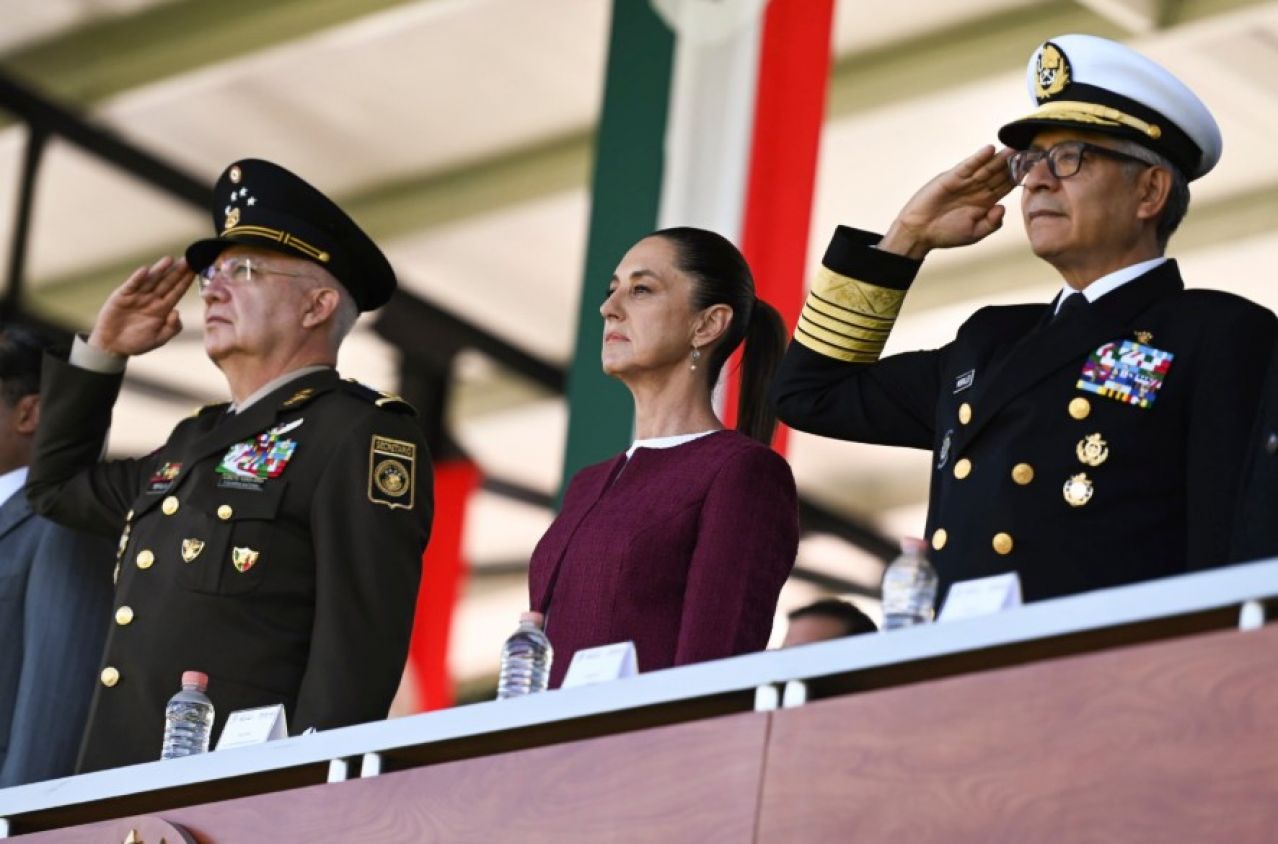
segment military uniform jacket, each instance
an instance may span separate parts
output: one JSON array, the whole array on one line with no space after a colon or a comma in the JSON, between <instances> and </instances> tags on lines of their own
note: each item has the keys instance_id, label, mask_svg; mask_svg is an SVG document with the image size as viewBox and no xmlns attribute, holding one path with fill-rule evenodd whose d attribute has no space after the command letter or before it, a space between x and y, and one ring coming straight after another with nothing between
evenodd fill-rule
<instances>
[{"instance_id":1,"label":"military uniform jacket","mask_svg":"<svg viewBox=\"0 0 1278 844\"><path fill-rule=\"evenodd\" d=\"M94 373L51 358L45 361L41 424L27 492L36 510L72 527L120 536L114 611L79 765L82 772L153 760L161 753L165 703L177 691L184 670L204 671L216 712L213 741L234 710L284 703L293 734L310 727L324 729L385 718L405 663L432 509L431 470L420 430L407 405L324 370L289 382L239 414L228 414L227 404L209 407L180 423L160 449L143 459L98 462L122 376Z\"/></svg>"},{"instance_id":2,"label":"military uniform jacket","mask_svg":"<svg viewBox=\"0 0 1278 844\"><path fill-rule=\"evenodd\" d=\"M1185 290L1174 261L1168 261L1101 298L1079 314L1052 321L1050 305L985 307L966 320L953 341L939 349L878 357L920 263L871 248L878 236L841 227L829 248L772 391L781 419L799 430L843 439L933 450L927 532L943 589L953 582L1016 570L1029 601L1184 572L1226 562L1233 508L1262 376L1276 335L1274 314L1242 298L1215 291Z\"/></svg>"}]
</instances>

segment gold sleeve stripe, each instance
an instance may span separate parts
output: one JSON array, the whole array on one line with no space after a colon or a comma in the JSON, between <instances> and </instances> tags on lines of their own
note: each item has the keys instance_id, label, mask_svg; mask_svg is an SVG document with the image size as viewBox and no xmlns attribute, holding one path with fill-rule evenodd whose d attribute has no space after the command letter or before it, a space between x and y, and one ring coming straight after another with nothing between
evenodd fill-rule
<instances>
[{"instance_id":1,"label":"gold sleeve stripe","mask_svg":"<svg viewBox=\"0 0 1278 844\"><path fill-rule=\"evenodd\" d=\"M878 360L903 303L905 291L881 287L840 274L822 266L818 271L800 316L794 337L795 341L824 356L848 362L871 363Z\"/></svg>"},{"instance_id":2,"label":"gold sleeve stripe","mask_svg":"<svg viewBox=\"0 0 1278 844\"><path fill-rule=\"evenodd\" d=\"M858 325L871 326L883 331L890 331L896 317L886 318L853 310L846 309L824 299L819 293L811 292L804 305L832 318Z\"/></svg>"},{"instance_id":3,"label":"gold sleeve stripe","mask_svg":"<svg viewBox=\"0 0 1278 844\"><path fill-rule=\"evenodd\" d=\"M903 303L905 291L878 286L842 275L822 265L817 272L811 288L811 294L819 297L821 301L834 305L845 310L890 322L895 320Z\"/></svg>"},{"instance_id":4,"label":"gold sleeve stripe","mask_svg":"<svg viewBox=\"0 0 1278 844\"><path fill-rule=\"evenodd\" d=\"M883 344L887 340L888 332L884 330L870 329L840 321L830 319L819 313L805 307L800 316L801 320L837 335L853 340Z\"/></svg>"},{"instance_id":5,"label":"gold sleeve stripe","mask_svg":"<svg viewBox=\"0 0 1278 844\"><path fill-rule=\"evenodd\" d=\"M800 328L807 334L832 345L836 345L850 350L878 354L885 345L886 338L861 338L850 336L840 332L832 331L802 318L796 328Z\"/></svg>"},{"instance_id":6,"label":"gold sleeve stripe","mask_svg":"<svg viewBox=\"0 0 1278 844\"><path fill-rule=\"evenodd\" d=\"M872 353L854 351L830 344L808 334L804 330L802 324L795 330L794 341L823 356L851 363L874 363L878 358L878 353Z\"/></svg>"},{"instance_id":7,"label":"gold sleeve stripe","mask_svg":"<svg viewBox=\"0 0 1278 844\"><path fill-rule=\"evenodd\" d=\"M823 307L817 307L815 298L809 297L804 306L803 312L817 322L837 331L842 330L841 326L869 333L885 335L889 333L892 324L853 315L845 311L840 311L835 314L831 314Z\"/></svg>"}]
</instances>

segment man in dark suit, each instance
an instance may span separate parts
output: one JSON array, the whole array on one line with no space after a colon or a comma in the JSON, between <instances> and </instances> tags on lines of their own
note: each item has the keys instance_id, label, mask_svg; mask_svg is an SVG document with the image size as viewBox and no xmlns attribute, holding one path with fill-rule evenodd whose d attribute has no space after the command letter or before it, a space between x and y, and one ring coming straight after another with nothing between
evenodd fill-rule
<instances>
[{"instance_id":1,"label":"man in dark suit","mask_svg":"<svg viewBox=\"0 0 1278 844\"><path fill-rule=\"evenodd\" d=\"M111 601L110 563L112 551L109 541L70 530L35 514L22 493L40 414L40 369L48 339L24 327L2 326L0 334L0 644L0 788L69 775L73 770L94 685L94 670L100 657Z\"/></svg>"},{"instance_id":2,"label":"man in dark suit","mask_svg":"<svg viewBox=\"0 0 1278 844\"><path fill-rule=\"evenodd\" d=\"M942 584L1016 570L1031 601L1219 565L1228 559L1229 530L1246 441L1276 329L1273 313L1229 293L1184 289L1175 261L1164 258L1166 244L1188 207L1188 181L1208 173L1220 157L1221 137L1207 108L1166 70L1117 42L1071 34L1042 44L1031 57L1027 77L1036 108L1000 129L1003 151L987 147L925 185L907 204L884 237L841 227L826 254L773 391L781 418L798 429L836 438L931 449L934 453L927 531ZM974 244L1002 225L1000 200L1017 184L1022 186L1022 214L1033 251L1058 271L1065 285L1053 304L982 308L941 349L878 358L903 300L929 250Z\"/></svg>"},{"instance_id":3,"label":"man in dark suit","mask_svg":"<svg viewBox=\"0 0 1278 844\"><path fill-rule=\"evenodd\" d=\"M226 169L215 188L214 237L191 244L183 261L163 260L137 271L107 299L87 340L77 339L69 362L46 360L45 413L27 488L35 509L65 523L97 531L120 531L115 610L80 762L84 772L158 758L166 704L187 669L206 673L215 710L214 741L231 711L283 703L292 732L336 727L385 717L405 662L431 514L432 480L424 439L411 408L398 399L340 378L334 368L339 346L360 312L385 305L397 285L392 269L373 241L329 199L295 175L267 161L243 160ZM204 408L176 426L165 444L144 459L98 462L126 359L167 343L181 328L176 306L195 272L203 304L205 350L226 378L232 402Z\"/></svg>"}]
</instances>

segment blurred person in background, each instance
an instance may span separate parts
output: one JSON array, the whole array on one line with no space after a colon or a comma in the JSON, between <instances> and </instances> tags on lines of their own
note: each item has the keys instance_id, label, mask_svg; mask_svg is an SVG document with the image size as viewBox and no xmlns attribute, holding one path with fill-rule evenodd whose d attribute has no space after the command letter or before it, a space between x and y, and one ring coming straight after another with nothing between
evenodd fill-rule
<instances>
[{"instance_id":1,"label":"blurred person in background","mask_svg":"<svg viewBox=\"0 0 1278 844\"><path fill-rule=\"evenodd\" d=\"M566 491L561 512L536 547L530 563L530 607L546 615L546 632L556 652L549 684L557 688L577 650L628 640L635 642L640 670L648 671L739 654L766 648L779 593L794 563L798 538L797 496L790 466L769 445L776 421L764 393L784 346L785 328L775 309L756 298L751 270L735 245L711 231L673 227L645 237L626 253L608 285L600 310L604 323L602 366L631 390L635 404L635 442L626 452L576 473ZM712 392L728 356L744 345L737 429L727 431L713 409Z\"/></svg>"},{"instance_id":2,"label":"blurred person in background","mask_svg":"<svg viewBox=\"0 0 1278 844\"><path fill-rule=\"evenodd\" d=\"M95 670L101 655L111 604L111 567L113 550L109 540L67 529L33 512L22 490L27 475L41 410L40 382L43 354L53 346L50 339L24 326L0 325L0 788L70 775L74 768L95 683Z\"/></svg>"},{"instance_id":3,"label":"blurred person in background","mask_svg":"<svg viewBox=\"0 0 1278 844\"><path fill-rule=\"evenodd\" d=\"M998 132L1007 149L984 148L926 184L906 205L884 236L840 227L826 252L773 391L781 418L799 430L842 439L928 449L934 452L927 529L942 591L955 582L1017 570L1026 600L1038 600L1224 564L1247 439L1276 331L1273 313L1241 297L1212 290L1186 290L1175 261L1164 257L1169 239L1189 207L1189 181L1207 174L1219 160L1222 138L1211 114L1191 91L1160 66L1119 43L1084 35L1066 35L1044 43L1031 55L1026 78L1036 108ZM930 250L975 244L1003 225L1001 200L1018 184L1030 248L1058 272L1064 285L1053 303L983 308L964 322L953 341L938 349L879 357L907 293Z\"/></svg>"},{"instance_id":4,"label":"blurred person in background","mask_svg":"<svg viewBox=\"0 0 1278 844\"><path fill-rule=\"evenodd\" d=\"M794 610L788 613L788 627L782 648L856 635L877 632L878 628L872 620L851 602L831 597L822 599Z\"/></svg>"},{"instance_id":5,"label":"blurred person in background","mask_svg":"<svg viewBox=\"0 0 1278 844\"><path fill-rule=\"evenodd\" d=\"M225 169L214 188L214 237L192 243L182 261L163 260L135 272L107 298L87 339L77 337L68 362L45 358L44 413L27 487L34 508L65 524L103 533L119 531L115 608L78 769L88 771L153 760L160 752L166 703L186 670L205 672L216 711L212 740L233 711L283 703L291 733L384 719L404 668L432 511L432 475L423 434L406 402L338 376L337 353L359 313L385 305L397 286L393 270L375 243L333 202L293 173L264 160L242 160ZM207 406L178 424L164 444L143 459L99 461L127 359L164 345L182 330L177 304L196 276L204 305L204 350L226 379L232 402Z\"/></svg>"}]
</instances>

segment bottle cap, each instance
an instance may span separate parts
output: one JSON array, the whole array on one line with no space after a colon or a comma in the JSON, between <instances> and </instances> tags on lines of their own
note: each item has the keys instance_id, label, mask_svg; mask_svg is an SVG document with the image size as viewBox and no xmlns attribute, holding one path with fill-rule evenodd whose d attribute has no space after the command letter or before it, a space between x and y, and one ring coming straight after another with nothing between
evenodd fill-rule
<instances>
[{"instance_id":1,"label":"bottle cap","mask_svg":"<svg viewBox=\"0 0 1278 844\"><path fill-rule=\"evenodd\" d=\"M208 684L208 677L205 673L197 671L183 671L181 679L182 686L191 685L195 685L201 691L207 690Z\"/></svg>"},{"instance_id":2,"label":"bottle cap","mask_svg":"<svg viewBox=\"0 0 1278 844\"><path fill-rule=\"evenodd\" d=\"M909 554L917 554L922 555L926 553L927 543L925 539L914 537L902 537L899 542L902 553Z\"/></svg>"},{"instance_id":3,"label":"bottle cap","mask_svg":"<svg viewBox=\"0 0 1278 844\"><path fill-rule=\"evenodd\" d=\"M534 611L522 612L519 619L521 624L527 622L535 624L538 628L542 628L544 623L544 616L542 613Z\"/></svg>"}]
</instances>

